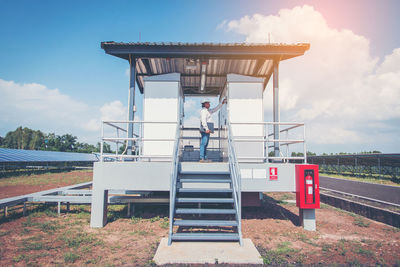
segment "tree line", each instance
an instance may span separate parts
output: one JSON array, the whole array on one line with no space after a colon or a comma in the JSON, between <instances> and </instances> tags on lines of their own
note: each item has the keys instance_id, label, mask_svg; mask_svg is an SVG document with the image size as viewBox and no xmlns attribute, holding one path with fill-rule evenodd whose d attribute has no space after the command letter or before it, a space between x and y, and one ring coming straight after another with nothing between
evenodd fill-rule
<instances>
[{"instance_id":1,"label":"tree line","mask_svg":"<svg viewBox=\"0 0 400 267\"><path fill-rule=\"evenodd\" d=\"M100 143L98 142L96 146L82 142L78 142L77 137L70 134L57 135L54 133L44 133L39 130L33 130L29 128L20 126L14 131L8 132L5 137L0 137L0 147L5 148L35 150L70 152L87 153L100 152ZM328 155L340 155L361 154L382 153L379 151L373 150L375 151L364 151L357 153L352 153L342 152L329 154L325 153L319 154L323 156ZM110 145L104 142L103 153L115 153L111 149ZM303 156L303 153L299 152L292 152L291 157L299 156ZM316 156L316 153L307 151L307 156ZM125 146L121 146L119 150L120 155L124 150ZM269 156L273 156L275 152L269 152Z\"/></svg>"},{"instance_id":2,"label":"tree line","mask_svg":"<svg viewBox=\"0 0 400 267\"><path fill-rule=\"evenodd\" d=\"M77 137L70 134L57 135L54 133L44 133L39 130L33 130L29 128L20 126L15 131L11 131L6 134L5 137L0 137L0 147L5 148L17 149L36 150L56 151L67 152L89 153L96 152L100 152L100 142L96 146L86 143L82 142L78 142ZM103 149L105 153L112 153L111 149L109 144L105 144Z\"/></svg>"}]
</instances>

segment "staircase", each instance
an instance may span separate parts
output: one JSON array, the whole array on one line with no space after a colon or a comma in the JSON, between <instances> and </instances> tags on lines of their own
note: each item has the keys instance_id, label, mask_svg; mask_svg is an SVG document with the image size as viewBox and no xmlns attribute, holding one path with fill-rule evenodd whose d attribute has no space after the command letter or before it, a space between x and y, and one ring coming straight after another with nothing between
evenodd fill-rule
<instances>
[{"instance_id":1,"label":"staircase","mask_svg":"<svg viewBox=\"0 0 400 267\"><path fill-rule=\"evenodd\" d=\"M170 228L169 245L173 241L237 241L242 244L240 214L240 203L237 190L234 185L234 179L231 175L229 163L215 163L181 162L178 168L174 190L170 190L173 195L171 204Z\"/></svg>"}]
</instances>

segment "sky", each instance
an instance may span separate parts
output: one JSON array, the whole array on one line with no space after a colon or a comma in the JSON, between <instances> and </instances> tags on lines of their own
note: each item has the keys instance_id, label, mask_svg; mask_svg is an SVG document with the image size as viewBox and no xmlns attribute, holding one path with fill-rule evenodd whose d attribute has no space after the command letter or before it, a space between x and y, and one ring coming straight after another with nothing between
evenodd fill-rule
<instances>
[{"instance_id":1,"label":"sky","mask_svg":"<svg viewBox=\"0 0 400 267\"><path fill-rule=\"evenodd\" d=\"M312 48L303 56L280 64L281 121L304 121L307 126L307 141L308 149L317 153L354 152L377 150L388 153L400 150L400 58L400 42L398 13L400 2L395 0L311 1L282 0L278 1L111 1L39 1L0 0L0 137L20 126L60 134L69 133L78 136L79 141L95 144L100 138L100 121L110 119L126 119L129 78L127 74L128 62L108 55L100 47L101 41L146 42L167 41L194 42L268 42L268 34L272 42L283 43L309 42ZM188 123L196 123L199 102L188 99L186 103ZM264 93L265 121L272 120L271 108L272 102L270 83Z\"/></svg>"}]
</instances>

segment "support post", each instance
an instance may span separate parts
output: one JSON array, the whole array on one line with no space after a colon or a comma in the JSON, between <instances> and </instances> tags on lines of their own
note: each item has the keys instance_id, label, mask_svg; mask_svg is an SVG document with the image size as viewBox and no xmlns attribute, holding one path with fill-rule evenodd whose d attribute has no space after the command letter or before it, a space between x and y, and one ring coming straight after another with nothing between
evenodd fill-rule
<instances>
[{"instance_id":1,"label":"support post","mask_svg":"<svg viewBox=\"0 0 400 267\"><path fill-rule=\"evenodd\" d=\"M26 216L26 202L24 202L23 209L23 216Z\"/></svg>"},{"instance_id":2,"label":"support post","mask_svg":"<svg viewBox=\"0 0 400 267\"><path fill-rule=\"evenodd\" d=\"M108 190L104 190L103 188L98 188L95 184L92 193L91 215L91 219L90 226L93 228L100 228L104 226L107 222L108 199Z\"/></svg>"},{"instance_id":3,"label":"support post","mask_svg":"<svg viewBox=\"0 0 400 267\"><path fill-rule=\"evenodd\" d=\"M301 209L300 207L299 212L299 216L300 222L304 229L310 231L316 231L316 226L315 209Z\"/></svg>"},{"instance_id":4,"label":"support post","mask_svg":"<svg viewBox=\"0 0 400 267\"><path fill-rule=\"evenodd\" d=\"M59 216L60 216L61 210L61 202L58 202L58 206L57 211Z\"/></svg>"},{"instance_id":5,"label":"support post","mask_svg":"<svg viewBox=\"0 0 400 267\"><path fill-rule=\"evenodd\" d=\"M135 207L133 203L128 203L127 210L127 217L129 217L129 218L133 216L134 214Z\"/></svg>"},{"instance_id":6,"label":"support post","mask_svg":"<svg viewBox=\"0 0 400 267\"><path fill-rule=\"evenodd\" d=\"M67 211L68 213L70 210L70 204L71 203L67 202L67 207L66 205Z\"/></svg>"},{"instance_id":7,"label":"support post","mask_svg":"<svg viewBox=\"0 0 400 267\"><path fill-rule=\"evenodd\" d=\"M128 112L128 120L130 121L134 121L134 114L136 110L135 101L135 93L136 73L136 60L135 58L131 58L131 54L129 58L130 60L130 86L129 91ZM133 131L134 127L133 123L128 123L128 138L133 138ZM127 155L132 155L132 148L133 142L132 140L128 140L127 151Z\"/></svg>"},{"instance_id":8,"label":"support post","mask_svg":"<svg viewBox=\"0 0 400 267\"><path fill-rule=\"evenodd\" d=\"M8 208L6 205L4 208L4 217L7 217L8 215Z\"/></svg>"},{"instance_id":9,"label":"support post","mask_svg":"<svg viewBox=\"0 0 400 267\"><path fill-rule=\"evenodd\" d=\"M279 61L274 61L273 70L273 122L275 123L279 123L280 121L279 97ZM273 132L274 140L279 140L280 136L279 129L280 128L278 124L274 124L273 128ZM280 143L276 141L274 143L274 156L279 158L280 154Z\"/></svg>"}]
</instances>

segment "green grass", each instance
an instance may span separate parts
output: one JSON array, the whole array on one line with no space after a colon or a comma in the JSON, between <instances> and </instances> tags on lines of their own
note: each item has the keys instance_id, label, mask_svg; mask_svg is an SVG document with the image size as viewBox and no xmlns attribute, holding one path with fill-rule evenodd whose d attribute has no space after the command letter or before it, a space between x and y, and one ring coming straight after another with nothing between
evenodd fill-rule
<instances>
[{"instance_id":1,"label":"green grass","mask_svg":"<svg viewBox=\"0 0 400 267\"><path fill-rule=\"evenodd\" d=\"M19 256L14 256L13 258L13 262L17 263L23 260L24 260L25 256L23 255L17 255Z\"/></svg>"},{"instance_id":2,"label":"green grass","mask_svg":"<svg viewBox=\"0 0 400 267\"><path fill-rule=\"evenodd\" d=\"M168 217L164 217L162 221L161 219L160 226L160 227L164 229L168 229L169 227L169 221Z\"/></svg>"},{"instance_id":3,"label":"green grass","mask_svg":"<svg viewBox=\"0 0 400 267\"><path fill-rule=\"evenodd\" d=\"M40 186L51 184L60 183L66 183L66 182L71 184L87 182L92 180L92 171L82 170L76 171L67 171L55 173L50 172L42 174L24 175L13 177L4 178L0 178L0 187L11 186L23 185ZM81 173L88 174L86 175L78 175Z\"/></svg>"},{"instance_id":4,"label":"green grass","mask_svg":"<svg viewBox=\"0 0 400 267\"><path fill-rule=\"evenodd\" d=\"M311 242L313 241L309 239L311 238L309 238L303 233L298 233L297 235L296 233L296 238L304 243L314 246L318 246L318 244ZM317 238L318 240L318 237Z\"/></svg>"},{"instance_id":5,"label":"green grass","mask_svg":"<svg viewBox=\"0 0 400 267\"><path fill-rule=\"evenodd\" d=\"M347 175L332 174L328 173L320 172L320 175L323 176L327 176L331 177L344 179L357 181L366 182L372 183L389 185L396 186L400 186L400 183L392 181L390 176L384 178L374 177L369 177L371 176L365 177L357 177L351 174Z\"/></svg>"},{"instance_id":6,"label":"green grass","mask_svg":"<svg viewBox=\"0 0 400 267\"><path fill-rule=\"evenodd\" d=\"M129 232L130 235L134 235L145 236L150 234L149 232L142 230L136 230L138 231Z\"/></svg>"},{"instance_id":7,"label":"green grass","mask_svg":"<svg viewBox=\"0 0 400 267\"><path fill-rule=\"evenodd\" d=\"M8 235L11 231L0 231L0 237Z\"/></svg>"},{"instance_id":8,"label":"green grass","mask_svg":"<svg viewBox=\"0 0 400 267\"><path fill-rule=\"evenodd\" d=\"M373 256L374 254L373 252L367 249L361 248L363 247L360 247L356 248L354 252L358 254L363 255L369 257Z\"/></svg>"},{"instance_id":9,"label":"green grass","mask_svg":"<svg viewBox=\"0 0 400 267\"><path fill-rule=\"evenodd\" d=\"M67 263L73 263L80 258L80 256L74 253L70 252L66 252L64 255L64 261Z\"/></svg>"},{"instance_id":10,"label":"green grass","mask_svg":"<svg viewBox=\"0 0 400 267\"><path fill-rule=\"evenodd\" d=\"M347 265L352 266L362 266L358 259L351 259L346 261Z\"/></svg>"},{"instance_id":11,"label":"green grass","mask_svg":"<svg viewBox=\"0 0 400 267\"><path fill-rule=\"evenodd\" d=\"M259 252L260 250L263 260L264 264L269 265L287 265L288 263L288 258L294 258L300 264L303 260L303 256L301 255L297 255L298 251L300 250L296 249L290 247L291 243L287 241L283 242L282 242L277 245L276 249L267 250L261 247L259 247Z\"/></svg>"},{"instance_id":12,"label":"green grass","mask_svg":"<svg viewBox=\"0 0 400 267\"><path fill-rule=\"evenodd\" d=\"M137 217L133 216L131 219L131 223L133 224L137 224L137 223L141 222L142 218L141 217Z\"/></svg>"},{"instance_id":13,"label":"green grass","mask_svg":"<svg viewBox=\"0 0 400 267\"><path fill-rule=\"evenodd\" d=\"M32 227L36 224L32 221L32 217L30 216L28 216L25 222L22 222L22 226L27 227Z\"/></svg>"},{"instance_id":14,"label":"green grass","mask_svg":"<svg viewBox=\"0 0 400 267\"><path fill-rule=\"evenodd\" d=\"M354 220L353 224L358 226L361 227L365 227L365 228L369 227L370 223L370 222L365 221L362 217L358 216L356 216Z\"/></svg>"},{"instance_id":15,"label":"green grass","mask_svg":"<svg viewBox=\"0 0 400 267\"><path fill-rule=\"evenodd\" d=\"M82 232L78 232L71 230L67 230L60 238L60 240L64 241L66 246L72 248L78 248L82 246L87 245L96 246L102 244L102 241L97 238L94 234L91 234Z\"/></svg>"},{"instance_id":16,"label":"green grass","mask_svg":"<svg viewBox=\"0 0 400 267\"><path fill-rule=\"evenodd\" d=\"M38 225L41 231L48 233L52 233L58 229L60 227L56 222L52 221L48 221L48 222L39 223Z\"/></svg>"},{"instance_id":17,"label":"green grass","mask_svg":"<svg viewBox=\"0 0 400 267\"><path fill-rule=\"evenodd\" d=\"M151 223L155 222L160 220L160 217L158 216L154 217L153 217L149 219Z\"/></svg>"},{"instance_id":18,"label":"green grass","mask_svg":"<svg viewBox=\"0 0 400 267\"><path fill-rule=\"evenodd\" d=\"M397 233L400 232L400 228L392 227L386 227L388 228L383 228L384 231L389 232Z\"/></svg>"},{"instance_id":19,"label":"green grass","mask_svg":"<svg viewBox=\"0 0 400 267\"><path fill-rule=\"evenodd\" d=\"M39 241L37 242L33 241L33 242L29 240L23 240L22 243L22 247L19 249L23 251L42 250L45 249L49 249L49 246L45 243L43 241Z\"/></svg>"},{"instance_id":20,"label":"green grass","mask_svg":"<svg viewBox=\"0 0 400 267\"><path fill-rule=\"evenodd\" d=\"M345 243L349 242L348 241L342 238L343 239L340 239L336 248L335 249L341 256L345 256L346 255L348 250L347 249L346 247L345 249Z\"/></svg>"},{"instance_id":21,"label":"green grass","mask_svg":"<svg viewBox=\"0 0 400 267\"><path fill-rule=\"evenodd\" d=\"M323 252L330 252L331 248L332 250L332 245L330 244L324 244L326 243L322 244L321 248Z\"/></svg>"}]
</instances>

